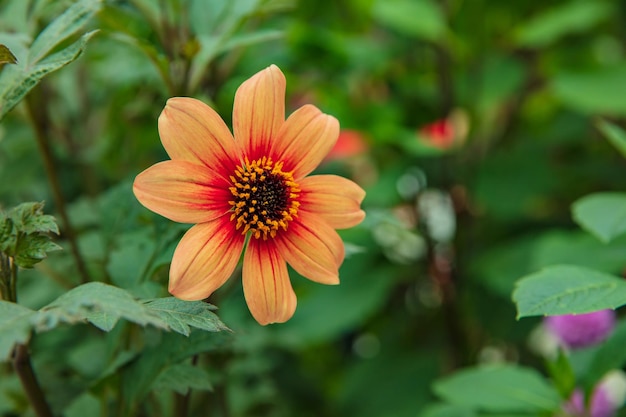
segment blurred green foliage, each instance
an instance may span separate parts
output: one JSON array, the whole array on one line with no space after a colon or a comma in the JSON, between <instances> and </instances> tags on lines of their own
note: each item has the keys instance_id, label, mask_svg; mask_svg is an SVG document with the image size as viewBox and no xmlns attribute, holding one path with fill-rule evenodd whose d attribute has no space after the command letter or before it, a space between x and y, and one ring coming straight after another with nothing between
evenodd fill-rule
<instances>
[{"instance_id":1,"label":"blurred green foliage","mask_svg":"<svg viewBox=\"0 0 626 417\"><path fill-rule=\"evenodd\" d=\"M58 416L171 416L185 403L190 416L324 416L399 417L545 415L561 401L540 356L529 350L527 340L538 319L517 320L511 295L517 280L546 266L568 264L537 273L589 270L613 285L626 266L624 214L624 123L626 119L626 4L618 0L579 1L345 0L322 2L311 0L0 0L0 40L18 60L0 67L0 206L4 211L25 201L46 201L46 209L60 220L62 252L54 252L32 270L20 270L19 306L1 304L0 330L9 322L15 342L26 342L31 327L23 319L87 280L113 285L146 317L122 312L118 317L168 322L178 333L121 322L99 322L108 334L83 323L34 334L30 347L41 383ZM235 89L251 75L274 62L287 74L287 111L311 102L339 119L343 129L359 132L367 150L355 156L328 160L318 171L345 174L366 188L366 222L342 233L350 254L341 269L341 286L326 287L308 282L290 271L299 304L294 318L285 324L261 327L249 316L239 280L233 279L209 299L223 323L234 332L207 333L191 329L193 322L157 315L136 299L166 300L168 266L175 246L189 225L174 224L144 209L134 198L130 184L137 173L167 156L158 139L157 118L169 96L194 96L210 104L229 122ZM599 353L571 357L579 383L589 390L608 370L623 367L623 326ZM0 416L33 415L14 375L7 367L0 369ZM527 389L530 405L483 388L491 385ZM557 292L572 282L561 272L551 287L538 280L538 289ZM450 138L440 138L424 128L439 120L452 131ZM518 285L517 298L536 281L536 273ZM76 309L92 309L94 297L81 296ZM57 20L71 8L83 10L71 21ZM74 311L70 322L91 319ZM73 243L85 265L77 265ZM505 360L519 365L493 366ZM57 177L58 193L50 177Z\"/></svg>"}]
</instances>

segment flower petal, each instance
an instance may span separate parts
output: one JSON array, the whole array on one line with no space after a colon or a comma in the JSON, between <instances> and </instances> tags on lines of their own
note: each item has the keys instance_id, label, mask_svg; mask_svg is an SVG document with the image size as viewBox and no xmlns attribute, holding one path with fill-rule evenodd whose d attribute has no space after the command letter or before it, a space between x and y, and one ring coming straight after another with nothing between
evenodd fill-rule
<instances>
[{"instance_id":1,"label":"flower petal","mask_svg":"<svg viewBox=\"0 0 626 417\"><path fill-rule=\"evenodd\" d=\"M325 284L339 284L338 269L343 261L345 254L343 242L335 230L331 227L320 217L314 214L299 210L297 218L290 222L287 231L278 234L274 239L280 255L301 275L313 281Z\"/></svg>"},{"instance_id":2,"label":"flower petal","mask_svg":"<svg viewBox=\"0 0 626 417\"><path fill-rule=\"evenodd\" d=\"M213 172L203 165L197 165L185 161L173 160L155 164L138 175L133 183L133 191L137 199L147 208L173 221L185 223L201 223L212 220L225 214L231 209L228 203L232 196L228 189L229 184L219 177L215 176Z\"/></svg>"},{"instance_id":3,"label":"flower petal","mask_svg":"<svg viewBox=\"0 0 626 417\"><path fill-rule=\"evenodd\" d=\"M174 253L170 270L169 292L176 297L185 300L200 300L206 298L226 282L234 270L239 260L244 243L245 237L236 231L226 215L213 221L193 226L183 237L179 243Z\"/></svg>"},{"instance_id":4,"label":"flower petal","mask_svg":"<svg viewBox=\"0 0 626 417\"><path fill-rule=\"evenodd\" d=\"M293 316L297 305L296 297L291 285L285 260L281 258L273 242L250 238L244 257L242 275L244 295L250 311L255 319L262 325L285 322Z\"/></svg>"},{"instance_id":5,"label":"flower petal","mask_svg":"<svg viewBox=\"0 0 626 417\"><path fill-rule=\"evenodd\" d=\"M297 180L305 176L315 169L332 149L337 141L339 133L339 122L333 117L325 114L313 105L305 105L291 114L279 131L273 146L271 154L277 161L283 161L285 169L294 172L293 177Z\"/></svg>"},{"instance_id":6,"label":"flower petal","mask_svg":"<svg viewBox=\"0 0 626 417\"><path fill-rule=\"evenodd\" d=\"M285 119L285 95L286 83L284 75L276 65L271 66L259 72L243 83L238 89L235 96L233 114L233 127L235 138L241 145L246 152L246 156L251 160L266 156L270 145Z\"/></svg>"},{"instance_id":7,"label":"flower petal","mask_svg":"<svg viewBox=\"0 0 626 417\"><path fill-rule=\"evenodd\" d=\"M184 97L176 97L168 100L166 105L158 120L159 133L164 147L171 159L176 160L183 160L198 164L201 164L216 170L218 174L227 178L239 161L239 151L231 133L226 125L219 115L207 105L196 99Z\"/></svg>"},{"instance_id":8,"label":"flower petal","mask_svg":"<svg viewBox=\"0 0 626 417\"><path fill-rule=\"evenodd\" d=\"M360 223L365 217L365 212L361 210L360 205L365 196L364 190L352 181L335 175L316 175L307 177L299 181L301 190L299 211L305 211L313 213L319 216L335 229L343 229L352 227Z\"/></svg>"}]
</instances>

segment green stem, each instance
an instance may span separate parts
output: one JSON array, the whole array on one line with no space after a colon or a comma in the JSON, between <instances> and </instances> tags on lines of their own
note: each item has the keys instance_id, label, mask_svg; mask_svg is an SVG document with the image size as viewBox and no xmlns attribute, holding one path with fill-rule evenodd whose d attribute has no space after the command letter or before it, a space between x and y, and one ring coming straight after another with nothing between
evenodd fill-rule
<instances>
[{"instance_id":1,"label":"green stem","mask_svg":"<svg viewBox=\"0 0 626 417\"><path fill-rule=\"evenodd\" d=\"M64 231L70 245L71 251L77 266L81 279L82 283L90 282L90 278L83 258L80 252L77 241L76 236L68 215L64 198L59 181L52 153L47 138L46 131L46 127L48 123L46 115L41 111L38 112L31 94L25 98L26 106L32 120L35 131L35 135L40 153L42 157L47 176L52 190L56 206L64 225Z\"/></svg>"}]
</instances>

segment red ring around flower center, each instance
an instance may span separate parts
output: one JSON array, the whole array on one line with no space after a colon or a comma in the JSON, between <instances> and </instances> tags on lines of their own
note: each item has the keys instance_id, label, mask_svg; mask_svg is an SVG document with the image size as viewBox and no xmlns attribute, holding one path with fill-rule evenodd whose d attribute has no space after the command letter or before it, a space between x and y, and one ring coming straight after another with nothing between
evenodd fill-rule
<instances>
[{"instance_id":1,"label":"red ring around flower center","mask_svg":"<svg viewBox=\"0 0 626 417\"><path fill-rule=\"evenodd\" d=\"M251 161L246 158L243 166L237 166L236 171L229 177L233 185L229 189L234 199L228 202L232 207L232 212L230 220L236 222L236 230L243 228L242 235L250 231L252 236L266 240L268 236L275 237L279 229L287 230L288 224L297 214L300 203L297 200L300 190L293 178L292 172L282 172L283 162L274 163L271 158L264 157Z\"/></svg>"}]
</instances>

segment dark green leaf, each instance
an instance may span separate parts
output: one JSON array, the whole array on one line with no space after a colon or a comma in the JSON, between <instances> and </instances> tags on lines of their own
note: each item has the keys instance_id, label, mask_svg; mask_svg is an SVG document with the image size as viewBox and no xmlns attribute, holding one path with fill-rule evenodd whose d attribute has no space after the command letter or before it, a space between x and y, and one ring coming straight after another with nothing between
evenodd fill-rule
<instances>
[{"instance_id":1,"label":"dark green leaf","mask_svg":"<svg viewBox=\"0 0 626 417\"><path fill-rule=\"evenodd\" d=\"M44 214L43 210L44 204L43 202L30 202L26 203L23 203L12 209L8 212L8 216L14 223L19 231L28 234L39 232L40 233L51 233L59 234L59 229L53 216Z\"/></svg>"},{"instance_id":2,"label":"dark green leaf","mask_svg":"<svg viewBox=\"0 0 626 417\"><path fill-rule=\"evenodd\" d=\"M418 416L421 417L475 417L476 413L470 408L456 405L448 404L435 404L422 411Z\"/></svg>"},{"instance_id":3,"label":"dark green leaf","mask_svg":"<svg viewBox=\"0 0 626 417\"><path fill-rule=\"evenodd\" d=\"M187 363L180 363L165 368L159 375L153 385L153 390L172 390L182 395L186 395L190 389L203 390L211 390L212 386L210 382L209 374L205 370Z\"/></svg>"},{"instance_id":4,"label":"dark green leaf","mask_svg":"<svg viewBox=\"0 0 626 417\"><path fill-rule=\"evenodd\" d=\"M36 234L29 234L21 237L18 241L15 250L15 261L17 265L23 268L31 268L40 261L46 258L48 252L62 249L60 246L50 240L48 236Z\"/></svg>"},{"instance_id":5,"label":"dark green leaf","mask_svg":"<svg viewBox=\"0 0 626 417\"><path fill-rule=\"evenodd\" d=\"M150 325L167 330L167 324L151 311L142 303L136 300L125 290L109 285L97 282L93 282L82 285L71 290L40 310L41 313L36 324L38 330L49 330L62 323L74 323L88 321L106 331L110 331L121 317L143 326Z\"/></svg>"},{"instance_id":6,"label":"dark green leaf","mask_svg":"<svg viewBox=\"0 0 626 417\"><path fill-rule=\"evenodd\" d=\"M573 218L579 225L599 238L602 242L607 243L622 234L626 233L626 193L596 193L584 197L576 201L572 206Z\"/></svg>"},{"instance_id":7,"label":"dark green leaf","mask_svg":"<svg viewBox=\"0 0 626 417\"><path fill-rule=\"evenodd\" d=\"M215 307L210 304L200 301L185 301L172 297L167 297L148 301L145 303L146 307L157 315L168 325L170 329L185 336L189 336L192 327L206 331L215 332L228 329L213 312Z\"/></svg>"},{"instance_id":8,"label":"dark green leaf","mask_svg":"<svg viewBox=\"0 0 626 417\"><path fill-rule=\"evenodd\" d=\"M545 315L558 315L574 313L586 313L609 308L614 309L626 303L626 281L614 276L578 266L566 265L559 265L550 267L520 279L513 294L513 298L517 306L518 318L530 316Z\"/></svg>"},{"instance_id":9,"label":"dark green leaf","mask_svg":"<svg viewBox=\"0 0 626 417\"><path fill-rule=\"evenodd\" d=\"M540 374L533 370L512 365L493 365L466 369L436 381L433 387L436 394L450 403L473 408L483 411L496 412L524 412L555 411L560 405L561 399L555 389L546 382Z\"/></svg>"},{"instance_id":10,"label":"dark green leaf","mask_svg":"<svg viewBox=\"0 0 626 417\"><path fill-rule=\"evenodd\" d=\"M30 321L36 313L35 311L7 301L0 300L0 361L7 360L15 344L20 343L26 343L30 337L31 325Z\"/></svg>"}]
</instances>

